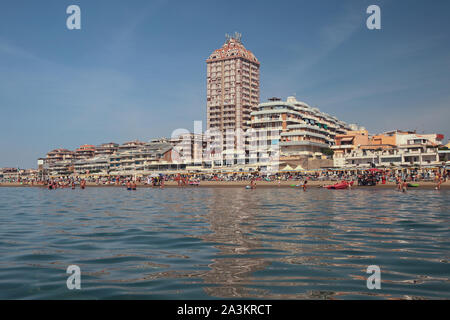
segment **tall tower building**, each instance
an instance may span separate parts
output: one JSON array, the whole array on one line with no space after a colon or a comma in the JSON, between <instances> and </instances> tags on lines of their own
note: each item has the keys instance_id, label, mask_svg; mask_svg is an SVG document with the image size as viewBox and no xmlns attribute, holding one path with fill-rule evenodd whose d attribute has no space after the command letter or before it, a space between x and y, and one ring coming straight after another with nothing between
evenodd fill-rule
<instances>
[{"instance_id":1,"label":"tall tower building","mask_svg":"<svg viewBox=\"0 0 450 320\"><path fill-rule=\"evenodd\" d=\"M251 120L250 113L256 109L259 103L260 95L260 88L259 71L260 63L251 51L247 50L241 42L241 34L236 33L232 36L226 35L226 41L222 47L214 51L206 61L207 65L207 128L213 130L220 130L223 134L227 130L231 129L235 130L239 128L245 130L251 126L247 122Z\"/></svg>"}]
</instances>

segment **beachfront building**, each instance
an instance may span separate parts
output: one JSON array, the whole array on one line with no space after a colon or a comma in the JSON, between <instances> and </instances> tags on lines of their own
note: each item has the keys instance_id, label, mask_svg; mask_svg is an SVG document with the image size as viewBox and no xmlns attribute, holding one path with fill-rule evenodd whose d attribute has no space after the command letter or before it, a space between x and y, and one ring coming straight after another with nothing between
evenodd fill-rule
<instances>
[{"instance_id":1,"label":"beachfront building","mask_svg":"<svg viewBox=\"0 0 450 320\"><path fill-rule=\"evenodd\" d=\"M19 176L19 169L17 168L0 168L0 180L5 181L17 181L17 180Z\"/></svg>"},{"instance_id":2,"label":"beachfront building","mask_svg":"<svg viewBox=\"0 0 450 320\"><path fill-rule=\"evenodd\" d=\"M134 141L132 141L126 142L119 146L117 152L121 152L135 150L140 148L143 147L146 143L142 141L136 140Z\"/></svg>"},{"instance_id":3,"label":"beachfront building","mask_svg":"<svg viewBox=\"0 0 450 320\"><path fill-rule=\"evenodd\" d=\"M110 165L110 161L109 156L97 156L99 157L87 158L74 161L74 174L92 174L96 173L105 174L109 173Z\"/></svg>"},{"instance_id":4,"label":"beachfront building","mask_svg":"<svg viewBox=\"0 0 450 320\"><path fill-rule=\"evenodd\" d=\"M68 160L64 160L48 163L44 166L45 171L51 176L66 176L71 175L74 171L74 159L66 159Z\"/></svg>"},{"instance_id":5,"label":"beachfront building","mask_svg":"<svg viewBox=\"0 0 450 320\"><path fill-rule=\"evenodd\" d=\"M51 163L59 161L68 160L72 160L74 157L74 152L67 149L59 148L60 149L55 149L47 153L46 158L44 158L44 163Z\"/></svg>"},{"instance_id":6,"label":"beachfront building","mask_svg":"<svg viewBox=\"0 0 450 320\"><path fill-rule=\"evenodd\" d=\"M74 154L75 160L86 159L93 158L95 154L95 146L93 145L88 145L86 144L81 146L75 150Z\"/></svg>"},{"instance_id":7,"label":"beachfront building","mask_svg":"<svg viewBox=\"0 0 450 320\"><path fill-rule=\"evenodd\" d=\"M207 144L204 134L186 133L182 133L168 140L168 141L173 147L174 152L172 159L173 162L179 164L185 164L191 167L201 167L203 164L204 149L205 151Z\"/></svg>"},{"instance_id":8,"label":"beachfront building","mask_svg":"<svg viewBox=\"0 0 450 320\"><path fill-rule=\"evenodd\" d=\"M75 158L75 153L70 150L62 148L58 148L51 151L47 153L45 158L40 158L38 161L38 167L41 174L45 172L47 174L56 176L59 175L68 175L73 173L73 162Z\"/></svg>"},{"instance_id":9,"label":"beachfront building","mask_svg":"<svg viewBox=\"0 0 450 320\"><path fill-rule=\"evenodd\" d=\"M335 167L385 166L430 165L434 165L439 163L439 159L438 148L441 144L444 137L440 134L418 134L413 131L404 131L398 130L390 131L375 135L369 135L366 129L357 131L349 131L345 134L335 136L335 144L332 148L334 152L333 158Z\"/></svg>"},{"instance_id":10,"label":"beachfront building","mask_svg":"<svg viewBox=\"0 0 450 320\"><path fill-rule=\"evenodd\" d=\"M379 149L373 150L363 148L352 152L345 158L346 161L343 167L366 167L375 166L379 167L400 166L408 166L412 165L416 166L439 165L439 156L436 148L431 146L431 147L424 144L417 148L417 146L412 147L408 146L401 147L388 150L383 150Z\"/></svg>"},{"instance_id":11,"label":"beachfront building","mask_svg":"<svg viewBox=\"0 0 450 320\"><path fill-rule=\"evenodd\" d=\"M438 148L440 146L439 141L443 140L443 136L438 134L417 134L413 132L394 131L371 137L366 145L359 145L349 153L344 153L344 162L339 165L341 167L367 167L374 166L379 167L402 166L426 166L439 165L440 163Z\"/></svg>"},{"instance_id":12,"label":"beachfront building","mask_svg":"<svg viewBox=\"0 0 450 320\"><path fill-rule=\"evenodd\" d=\"M113 154L118 150L119 144L112 142L108 143L105 143L95 147L95 157L103 157L108 156Z\"/></svg>"},{"instance_id":13,"label":"beachfront building","mask_svg":"<svg viewBox=\"0 0 450 320\"><path fill-rule=\"evenodd\" d=\"M213 140L222 150L234 149L236 144L238 143L233 135L228 134L229 138L233 140L231 144L225 139L227 131L244 131L250 127L248 123L251 112L255 110L259 102L260 94L260 75L259 73L260 63L252 52L246 49L242 43L240 34L235 32L234 36L226 36L226 41L222 47L216 50L210 55L206 61L207 65L207 128L210 134L209 139Z\"/></svg>"},{"instance_id":14,"label":"beachfront building","mask_svg":"<svg viewBox=\"0 0 450 320\"><path fill-rule=\"evenodd\" d=\"M447 167L450 167L450 148L449 150L447 146L447 149L443 149L438 151L439 157L439 162L445 165L447 165Z\"/></svg>"},{"instance_id":15,"label":"beachfront building","mask_svg":"<svg viewBox=\"0 0 450 320\"><path fill-rule=\"evenodd\" d=\"M66 149L59 149L53 150L47 154L47 157L38 159L39 174L46 177L75 175L86 174L106 174L112 172L117 174L148 170L164 169L185 167L185 165L176 164L172 165L172 146L167 139L160 139L147 143L136 140L119 145L112 143L102 144L98 150L99 151L96 156L97 147L90 145L83 145L74 152Z\"/></svg>"},{"instance_id":16,"label":"beachfront building","mask_svg":"<svg viewBox=\"0 0 450 320\"><path fill-rule=\"evenodd\" d=\"M131 149L119 151L110 157L110 174L135 174L139 173L142 174L152 172L152 171L174 169L180 168L180 165L174 164L172 162L172 151L173 147L170 143L157 141L157 142L144 143L138 147Z\"/></svg>"},{"instance_id":17,"label":"beachfront building","mask_svg":"<svg viewBox=\"0 0 450 320\"><path fill-rule=\"evenodd\" d=\"M337 134L335 137L335 143L331 148L333 151L333 159L335 167L340 167L344 166L346 162L345 158L353 151L358 149L362 145L369 145L369 132L363 128L359 130L352 130L348 131L344 134Z\"/></svg>"},{"instance_id":18,"label":"beachfront building","mask_svg":"<svg viewBox=\"0 0 450 320\"><path fill-rule=\"evenodd\" d=\"M29 169L9 168L0 168L0 183L5 182L13 182L17 183L25 181L29 181L34 180L38 178L38 171L34 169Z\"/></svg>"},{"instance_id":19,"label":"beachfront building","mask_svg":"<svg viewBox=\"0 0 450 320\"><path fill-rule=\"evenodd\" d=\"M304 102L297 101L295 97L288 97L286 101L276 98L272 98L267 102L259 104L257 110L251 113L251 134L250 142L252 146L267 145L269 150L273 150L278 149L282 157L299 158L321 158L323 155L323 150L328 148L334 144L334 139L336 135L345 133L349 128L347 124L328 114L322 112L317 108L312 107Z\"/></svg>"}]
</instances>

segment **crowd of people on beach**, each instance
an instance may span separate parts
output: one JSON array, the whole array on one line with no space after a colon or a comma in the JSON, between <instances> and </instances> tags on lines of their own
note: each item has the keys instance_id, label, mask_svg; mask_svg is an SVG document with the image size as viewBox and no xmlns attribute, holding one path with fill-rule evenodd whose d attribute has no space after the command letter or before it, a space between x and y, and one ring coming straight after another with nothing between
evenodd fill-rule
<instances>
[{"instance_id":1,"label":"crowd of people on beach","mask_svg":"<svg viewBox=\"0 0 450 320\"><path fill-rule=\"evenodd\" d=\"M279 185L282 181L303 181L302 187L305 191L308 181L328 182L332 181L343 182L348 182L350 186L354 182L361 186L373 186L389 182L396 183L398 190L406 191L407 186L421 181L436 182L436 189L440 189L442 184L450 177L450 169L440 170L402 170L398 171L377 169L376 168L365 170L318 170L311 172L281 172L270 174L258 171L252 172L212 173L194 173L184 174L180 173L172 174L156 174L144 176L135 176L131 175L117 176L67 176L42 179L35 178L31 179L0 179L0 183L17 183L29 185L45 185L49 189L66 188L70 188L74 189L79 186L82 189L86 187L86 183L98 185L107 185L124 186L129 190L136 190L137 185L143 185L164 188L165 182L176 182L178 186L197 186L204 181L229 182L249 182L249 188L254 189L258 181L278 182Z\"/></svg>"}]
</instances>

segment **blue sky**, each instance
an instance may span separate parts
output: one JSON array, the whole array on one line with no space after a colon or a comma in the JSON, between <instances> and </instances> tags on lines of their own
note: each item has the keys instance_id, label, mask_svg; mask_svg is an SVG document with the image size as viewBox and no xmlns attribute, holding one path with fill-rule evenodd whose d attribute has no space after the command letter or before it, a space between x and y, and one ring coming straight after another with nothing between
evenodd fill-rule
<instances>
[{"instance_id":1,"label":"blue sky","mask_svg":"<svg viewBox=\"0 0 450 320\"><path fill-rule=\"evenodd\" d=\"M105 0L68 1L64 0L1 0L0 8L0 166L36 167L36 160L58 146L73 149L82 144L98 144L112 141L120 143L135 139L146 140L171 134L177 128L193 129L193 121L206 119L206 57L224 43L224 33L242 32L244 45L255 54L261 63L261 101L273 96L284 97L295 94L297 98L345 121L365 126L372 133L395 129L406 129L442 133L449 139L450 99L450 1L401 0L389 1L340 0L296 1L235 1ZM367 30L366 25L366 9L371 3L381 6L382 30ZM66 29L66 8L73 3L79 5L82 12L82 30Z\"/></svg>"}]
</instances>

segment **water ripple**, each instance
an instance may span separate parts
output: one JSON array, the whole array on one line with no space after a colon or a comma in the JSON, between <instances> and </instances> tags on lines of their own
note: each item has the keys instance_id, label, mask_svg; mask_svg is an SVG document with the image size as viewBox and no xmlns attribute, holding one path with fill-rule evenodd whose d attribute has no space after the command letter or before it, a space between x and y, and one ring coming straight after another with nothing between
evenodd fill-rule
<instances>
[{"instance_id":1,"label":"water ripple","mask_svg":"<svg viewBox=\"0 0 450 320\"><path fill-rule=\"evenodd\" d=\"M312 188L305 192L294 189L189 188L179 189L142 189L132 192L116 188L89 188L85 190L47 190L36 188L0 188L0 299L194 299L219 298L314 299L421 299L450 298L450 268L449 191L412 190L404 194L390 190L366 189L332 191ZM66 289L66 267L73 264L80 266L82 274L82 289L73 291ZM366 288L366 267L374 264L381 267L382 289L371 291Z\"/></svg>"}]
</instances>

